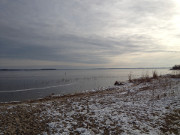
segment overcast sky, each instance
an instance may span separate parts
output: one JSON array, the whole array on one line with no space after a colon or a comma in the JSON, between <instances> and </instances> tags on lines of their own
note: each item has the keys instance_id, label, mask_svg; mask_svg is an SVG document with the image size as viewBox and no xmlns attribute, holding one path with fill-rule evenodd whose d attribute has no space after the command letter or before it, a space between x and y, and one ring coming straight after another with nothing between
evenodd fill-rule
<instances>
[{"instance_id":1,"label":"overcast sky","mask_svg":"<svg viewBox=\"0 0 180 135\"><path fill-rule=\"evenodd\" d=\"M180 64L180 0L0 0L0 68L95 68L102 67L106 68L110 67L114 68L123 67L167 67L172 66L175 64Z\"/></svg>"}]
</instances>

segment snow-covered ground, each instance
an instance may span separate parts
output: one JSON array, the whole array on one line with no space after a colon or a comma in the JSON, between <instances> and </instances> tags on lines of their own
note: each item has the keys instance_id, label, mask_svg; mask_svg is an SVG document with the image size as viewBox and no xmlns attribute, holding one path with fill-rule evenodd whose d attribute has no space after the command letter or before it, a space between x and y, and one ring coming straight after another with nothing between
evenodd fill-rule
<instances>
[{"instance_id":1,"label":"snow-covered ground","mask_svg":"<svg viewBox=\"0 0 180 135\"><path fill-rule=\"evenodd\" d=\"M83 93L70 96L58 97L56 96L44 101L39 101L31 103L26 103L10 105L0 105L0 134L11 133L9 128L13 129L14 133L22 133L47 134L61 134L67 135L71 134L92 135L96 134L103 135L134 134L132 135L146 134L150 134L154 135L159 134L180 134L180 79L171 78L167 76L152 80L151 82L131 83L127 82L123 85L103 90ZM10 124L10 122L14 123L16 124Z\"/></svg>"}]
</instances>

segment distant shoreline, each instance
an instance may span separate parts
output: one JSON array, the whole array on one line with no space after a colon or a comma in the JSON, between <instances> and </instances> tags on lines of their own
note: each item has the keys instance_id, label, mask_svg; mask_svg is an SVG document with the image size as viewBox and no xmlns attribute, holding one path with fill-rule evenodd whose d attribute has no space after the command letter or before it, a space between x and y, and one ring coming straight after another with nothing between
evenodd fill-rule
<instances>
[{"instance_id":1,"label":"distant shoreline","mask_svg":"<svg viewBox=\"0 0 180 135\"><path fill-rule=\"evenodd\" d=\"M96 68L82 69L56 69L50 68L36 69L0 69L0 71L37 71L52 70L101 70L116 69L170 69L170 67L153 67L149 68ZM171 70L173 70L172 68Z\"/></svg>"},{"instance_id":2,"label":"distant shoreline","mask_svg":"<svg viewBox=\"0 0 180 135\"><path fill-rule=\"evenodd\" d=\"M56 69L0 69L0 71L33 71L46 70L58 70Z\"/></svg>"}]
</instances>

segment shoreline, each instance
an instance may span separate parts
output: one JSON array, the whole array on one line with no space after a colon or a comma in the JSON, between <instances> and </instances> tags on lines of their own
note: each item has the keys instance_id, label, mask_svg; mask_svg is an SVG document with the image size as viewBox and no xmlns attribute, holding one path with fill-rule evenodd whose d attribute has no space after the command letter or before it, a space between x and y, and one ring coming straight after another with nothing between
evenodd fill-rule
<instances>
[{"instance_id":1,"label":"shoreline","mask_svg":"<svg viewBox=\"0 0 180 135\"><path fill-rule=\"evenodd\" d=\"M94 91L96 92L92 91L88 92L89 93L85 92L83 92L79 93L81 92L72 94L58 95L52 95L52 94L48 96L41 98L29 100L21 101L16 101L4 102L0 102L0 105L11 105L18 104L31 103L42 102L51 100L55 99L53 100L57 99L61 99L63 100L65 98L70 98L78 96L85 96L87 93L88 95L91 94L89 95L99 93L103 91L104 91L106 90L103 90L99 91Z\"/></svg>"},{"instance_id":2,"label":"shoreline","mask_svg":"<svg viewBox=\"0 0 180 135\"><path fill-rule=\"evenodd\" d=\"M66 94L62 95L58 94L56 95L52 94L48 96L46 96L42 98L34 99L30 100L18 101L0 102L0 106L3 105L12 105L19 104L32 103L41 102L53 100L60 99L58 100L63 100L69 98L77 97L82 96L88 96L92 95L91 96L96 94L105 93L111 90L111 91L114 90L120 89L120 86L112 86L114 87L110 87L99 90L89 90L81 92L69 94Z\"/></svg>"},{"instance_id":3,"label":"shoreline","mask_svg":"<svg viewBox=\"0 0 180 135\"><path fill-rule=\"evenodd\" d=\"M81 71L76 72L77 71L72 71L73 72L68 73L68 71L58 71L54 72L51 76L48 76L49 72L45 72L43 76L42 72L37 74L41 76L40 77L36 77L37 72L36 74L35 72L31 73L26 72L22 73L17 73L17 79L14 79L15 75L9 75L13 77L9 81L5 78L2 79L2 82L5 82L1 87L0 95L1 99L1 103L16 101L19 102L19 101L34 100L39 98L43 98L52 94L52 93L65 95L80 92L82 92L86 90L91 90L112 87L115 81L120 80L124 81L128 80L128 74L133 73L133 78L134 77L139 77L143 74L149 73L150 77L153 70L144 70L140 69L142 70L133 70L133 72L129 70L121 70L115 71L117 70L100 71L96 70L98 71L83 72L81 75ZM169 73L172 71L165 69L167 70L160 70L156 71L161 75ZM20 81L22 76L27 76L24 80ZM69 75L66 79L65 72ZM74 74L74 72L75 72L75 76L74 77L69 74ZM72 86L67 86L65 85L69 85L69 83L73 83L75 84L70 84ZM62 76L60 77L56 74L61 74ZM57 86L57 89L52 87ZM11 82L12 80L12 85L8 82ZM8 76L6 73L4 76ZM97 79L98 83L95 83ZM91 74L88 76L89 72ZM30 77L33 76L33 78Z\"/></svg>"},{"instance_id":4,"label":"shoreline","mask_svg":"<svg viewBox=\"0 0 180 135\"><path fill-rule=\"evenodd\" d=\"M132 80L132 82L128 82L123 85L99 91L92 91L61 96L52 95L45 98L20 102L10 103L0 103L0 134L45 134L43 135L50 134L179 134L180 132L178 127L180 123L176 120L180 119L180 77L169 75L161 76L157 78L141 78Z\"/></svg>"},{"instance_id":5,"label":"shoreline","mask_svg":"<svg viewBox=\"0 0 180 135\"><path fill-rule=\"evenodd\" d=\"M91 94L90 95L102 93L105 91L112 90L120 89L124 84L128 84L130 83L129 80L127 80L123 82L119 82L121 83L125 83L122 85L117 86L119 85L110 86L105 88L102 88L95 90L94 89L80 92L76 93L64 94L62 95L58 94L56 95L53 93L47 96L41 98L33 99L26 100L20 101L14 101L4 102L0 102L0 106L3 105L9 105L18 104L29 103L42 102L51 100L56 99L61 99L75 97L80 95L83 96L87 95ZM167 75L161 75L158 77L173 77L173 75L169 74L165 74ZM141 77L136 79L132 79L134 80L137 80L143 78ZM179 77L180 75L178 75L178 79ZM153 79L152 77L149 78ZM116 82L118 82L117 80Z\"/></svg>"}]
</instances>

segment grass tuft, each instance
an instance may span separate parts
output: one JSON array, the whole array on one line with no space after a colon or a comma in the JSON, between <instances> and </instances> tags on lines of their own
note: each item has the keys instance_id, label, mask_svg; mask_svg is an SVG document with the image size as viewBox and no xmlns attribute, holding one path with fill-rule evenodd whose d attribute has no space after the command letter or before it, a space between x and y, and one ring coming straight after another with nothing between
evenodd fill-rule
<instances>
[{"instance_id":1,"label":"grass tuft","mask_svg":"<svg viewBox=\"0 0 180 135\"><path fill-rule=\"evenodd\" d=\"M129 83L130 81L132 83L133 82L132 78L132 74L131 72L128 76Z\"/></svg>"},{"instance_id":2,"label":"grass tuft","mask_svg":"<svg viewBox=\"0 0 180 135\"><path fill-rule=\"evenodd\" d=\"M156 71L153 71L152 75L153 73L153 79L158 79L159 76L158 75Z\"/></svg>"},{"instance_id":3,"label":"grass tuft","mask_svg":"<svg viewBox=\"0 0 180 135\"><path fill-rule=\"evenodd\" d=\"M152 76L151 78L147 72L144 76L144 74L139 78L132 79L132 75L131 72L128 76L128 80L129 82L138 84L143 83L150 82L154 79L158 79L160 77L156 71L153 71Z\"/></svg>"}]
</instances>

